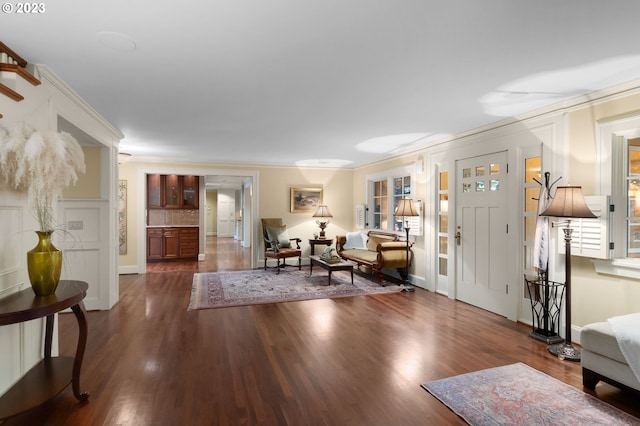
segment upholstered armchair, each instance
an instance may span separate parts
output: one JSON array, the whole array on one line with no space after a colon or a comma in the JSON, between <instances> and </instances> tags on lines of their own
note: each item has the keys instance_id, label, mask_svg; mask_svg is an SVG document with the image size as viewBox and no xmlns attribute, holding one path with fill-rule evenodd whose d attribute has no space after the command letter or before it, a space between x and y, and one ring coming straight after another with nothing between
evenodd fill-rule
<instances>
[{"instance_id":1,"label":"upholstered armchair","mask_svg":"<svg viewBox=\"0 0 640 426\"><path fill-rule=\"evenodd\" d=\"M298 257L298 269L301 270L301 259L302 251L300 247L301 238L290 238L281 218L261 218L262 225L265 248L264 257L264 269L267 270L267 259L270 258L276 259L277 263L277 270L279 274L281 268L286 266L286 258ZM279 263L282 258L282 265Z\"/></svg>"}]
</instances>

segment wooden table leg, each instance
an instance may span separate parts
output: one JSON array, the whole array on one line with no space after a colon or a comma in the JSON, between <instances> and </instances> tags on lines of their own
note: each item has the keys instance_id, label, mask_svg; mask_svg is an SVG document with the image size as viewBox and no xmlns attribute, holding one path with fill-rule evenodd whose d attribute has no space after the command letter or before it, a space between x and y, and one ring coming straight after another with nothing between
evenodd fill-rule
<instances>
[{"instance_id":1,"label":"wooden table leg","mask_svg":"<svg viewBox=\"0 0 640 426\"><path fill-rule=\"evenodd\" d=\"M88 330L85 312L86 312L84 304L81 300L77 305L72 306L71 308L78 322L79 331L78 342L74 362L72 376L72 384L74 396L80 401L85 401L89 398L89 393L80 391L80 376L81 368L87 341Z\"/></svg>"},{"instance_id":2,"label":"wooden table leg","mask_svg":"<svg viewBox=\"0 0 640 426\"><path fill-rule=\"evenodd\" d=\"M44 359L51 359L52 346L53 330L55 314L51 314L46 316L45 329L44 355Z\"/></svg>"}]
</instances>

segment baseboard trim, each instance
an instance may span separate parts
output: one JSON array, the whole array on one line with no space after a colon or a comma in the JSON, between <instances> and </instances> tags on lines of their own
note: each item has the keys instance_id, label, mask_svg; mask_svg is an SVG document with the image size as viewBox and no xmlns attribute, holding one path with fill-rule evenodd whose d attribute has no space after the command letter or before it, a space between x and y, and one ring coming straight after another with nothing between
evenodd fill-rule
<instances>
[{"instance_id":1,"label":"baseboard trim","mask_svg":"<svg viewBox=\"0 0 640 426\"><path fill-rule=\"evenodd\" d=\"M137 265L131 265L127 266L120 266L118 270L119 275L136 274L138 274L138 269Z\"/></svg>"}]
</instances>

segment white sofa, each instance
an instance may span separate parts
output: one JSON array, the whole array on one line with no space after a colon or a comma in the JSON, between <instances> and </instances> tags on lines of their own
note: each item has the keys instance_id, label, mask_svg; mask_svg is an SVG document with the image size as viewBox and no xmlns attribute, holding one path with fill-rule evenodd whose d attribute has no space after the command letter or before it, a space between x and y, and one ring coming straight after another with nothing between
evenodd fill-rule
<instances>
[{"instance_id":1,"label":"white sofa","mask_svg":"<svg viewBox=\"0 0 640 426\"><path fill-rule=\"evenodd\" d=\"M582 349L581 361L583 378L583 384L587 389L595 390L596 385L600 380L622 389L629 389L635 391L640 391L640 383L626 361L620 349L609 322L599 322L586 325L582 329L580 338Z\"/></svg>"}]
</instances>

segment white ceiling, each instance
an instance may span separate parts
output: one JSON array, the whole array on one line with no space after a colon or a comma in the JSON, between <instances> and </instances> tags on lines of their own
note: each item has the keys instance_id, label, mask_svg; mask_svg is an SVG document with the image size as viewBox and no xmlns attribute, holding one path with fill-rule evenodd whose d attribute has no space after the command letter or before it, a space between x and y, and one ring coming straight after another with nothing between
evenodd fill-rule
<instances>
[{"instance_id":1,"label":"white ceiling","mask_svg":"<svg viewBox=\"0 0 640 426\"><path fill-rule=\"evenodd\" d=\"M306 160L341 160L354 167L420 146L429 139L467 131L547 104L640 77L640 1L609 0L246 0L172 1L112 0L108 1L58 0L42 3L46 9L40 14L3 13L0 19L0 39L29 62L46 64L125 135L121 149L137 156L215 163L295 164ZM408 133L400 143L384 137Z\"/></svg>"}]
</instances>

